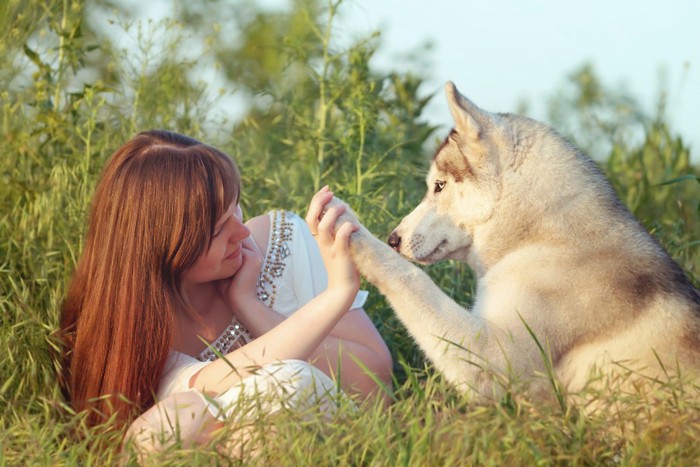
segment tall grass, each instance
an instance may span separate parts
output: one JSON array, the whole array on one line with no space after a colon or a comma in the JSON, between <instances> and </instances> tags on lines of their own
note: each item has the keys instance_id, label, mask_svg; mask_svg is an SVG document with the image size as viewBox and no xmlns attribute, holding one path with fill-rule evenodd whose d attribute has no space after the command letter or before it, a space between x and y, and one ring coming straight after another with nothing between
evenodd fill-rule
<instances>
[{"instance_id":1,"label":"tall grass","mask_svg":"<svg viewBox=\"0 0 700 467\"><path fill-rule=\"evenodd\" d=\"M195 59L181 60L181 43L196 36L196 23L124 23L124 28L139 46L122 52L89 23L85 3L64 0L6 3L1 7L0 78L6 85L0 93L0 178L0 425L1 465L116 464L118 436L85 429L81 415L70 412L57 388L52 354L58 312L72 269L81 250L86 216L95 182L106 158L136 131L157 126L172 129L209 141L231 154L241 166L244 184L243 209L250 217L277 206L303 212L313 189L327 182L360 213L365 224L381 238L423 197L422 180L432 146L441 135L421 115L431 96L424 96L419 75L374 72L370 63L378 44L372 35L341 49L333 43L333 22L339 3L298 2L292 12L262 15L246 2L246 28L279 62L267 79L230 81L230 85L251 96L252 108L240 123L215 118L208 112L217 97L192 76L227 54L212 47ZM358 410L342 410L332 422L302 421L290 413L276 419L277 432L249 462L263 464L441 465L620 464L686 465L700 461L700 405L683 395L686 387L677 382L655 384L653 393L619 394L609 400L617 408L582 416L578 406L527 400L514 388L506 399L481 406L472 403L433 372L379 293L373 293L366 307L396 358L394 403L386 410L370 402ZM641 141L615 140L602 164L623 199L694 278L700 269L697 234L700 229L698 168L691 164L689 147L667 125L661 113L643 121ZM467 266L443 262L427 269L436 282L460 303L469 304L474 283ZM212 446L196 449L174 448L152 461L167 464L225 464L239 461ZM227 51L237 60L221 63L222 68L236 70L246 63L244 50ZM274 34L285 24L296 34L279 41Z\"/></svg>"}]
</instances>

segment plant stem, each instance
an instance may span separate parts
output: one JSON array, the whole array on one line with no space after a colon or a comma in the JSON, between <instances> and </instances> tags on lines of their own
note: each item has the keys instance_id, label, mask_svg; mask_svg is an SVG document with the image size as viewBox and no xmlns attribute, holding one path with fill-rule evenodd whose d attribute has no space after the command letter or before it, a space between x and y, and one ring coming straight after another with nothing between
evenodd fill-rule
<instances>
[{"instance_id":1,"label":"plant stem","mask_svg":"<svg viewBox=\"0 0 700 467\"><path fill-rule=\"evenodd\" d=\"M65 33L67 25L68 9L68 0L63 0L63 9L60 29L59 34L59 39L57 72L55 86L53 105L55 111L59 111L59 104L62 78L64 65L63 63L65 55Z\"/></svg>"},{"instance_id":2,"label":"plant stem","mask_svg":"<svg viewBox=\"0 0 700 467\"><path fill-rule=\"evenodd\" d=\"M321 185L321 176L323 172L325 157L325 132L330 104L327 100L327 93L326 84L328 71L330 67L330 56L329 51L333 20L337 11L340 1L334 3L329 0L329 12L328 19L323 38L323 65L319 83L319 100L317 116L318 120L317 135L318 141L317 160L316 169L314 175L314 191L319 190Z\"/></svg>"}]
</instances>

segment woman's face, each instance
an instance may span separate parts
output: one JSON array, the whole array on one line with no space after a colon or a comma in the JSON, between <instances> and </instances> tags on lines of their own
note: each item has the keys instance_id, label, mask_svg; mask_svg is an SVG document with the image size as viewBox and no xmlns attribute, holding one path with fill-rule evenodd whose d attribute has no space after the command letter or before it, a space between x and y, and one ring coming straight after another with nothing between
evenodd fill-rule
<instances>
[{"instance_id":1,"label":"woman's face","mask_svg":"<svg viewBox=\"0 0 700 467\"><path fill-rule=\"evenodd\" d=\"M193 283L202 283L232 277L238 270L242 263L242 241L249 237L250 231L243 222L241 207L233 201L217 222L211 244L209 248L184 275L185 281Z\"/></svg>"}]
</instances>

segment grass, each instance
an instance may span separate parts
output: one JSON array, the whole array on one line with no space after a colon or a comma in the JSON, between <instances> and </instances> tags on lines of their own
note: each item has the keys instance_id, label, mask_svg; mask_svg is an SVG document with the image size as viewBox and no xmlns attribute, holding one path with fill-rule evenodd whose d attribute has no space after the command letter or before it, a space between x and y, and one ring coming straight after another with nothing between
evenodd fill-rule
<instances>
[{"instance_id":1,"label":"grass","mask_svg":"<svg viewBox=\"0 0 700 467\"><path fill-rule=\"evenodd\" d=\"M244 464L261 465L603 465L691 465L700 459L700 405L673 395L676 387L659 385L654 392L655 403L639 394L613 396L616 409L624 408L616 420L607 409L585 417L572 407L564 412L556 402L533 401L514 394L509 400L479 405L473 404L435 375L424 369L410 368L411 377L396 389L396 403L386 410L370 403L357 410L343 409L330 421L315 419L302 420L296 414L285 414L275 418L276 434L270 434L269 420L255 421L263 442L255 457L246 457ZM94 443L119 443L114 439L97 438L93 431L83 442L66 436L66 432L76 428L78 417L56 417L47 401L36 401L21 417L4 421L4 462L8 465L38 465L111 464L124 459L107 450L95 450ZM221 453L215 444L197 449L176 447L154 457L148 462L157 465L241 464L237 457ZM236 432L234 427L220 437Z\"/></svg>"},{"instance_id":2,"label":"grass","mask_svg":"<svg viewBox=\"0 0 700 467\"><path fill-rule=\"evenodd\" d=\"M396 73L378 74L370 66L377 44L371 36L340 50L332 45L335 4L323 8L314 2L299 3L290 13L258 17L248 10L246 28L259 44L269 37L277 64L259 71L243 45L225 50L206 49L196 60L182 60L177 47L185 34L200 38L197 23L151 25L154 32L124 24L140 44L139 53L125 54L90 24L85 2L7 2L0 32L0 76L7 85L0 95L0 353L0 465L110 465L124 460L112 449L119 444L118 435L85 429L82 415L70 412L56 386L52 352L58 312L73 267L81 250L87 209L99 171L110 153L138 129L168 127L211 142L231 154L241 166L244 180L244 210L250 217L277 206L303 212L314 185L328 183L359 212L372 232L383 238L423 195L422 177L436 138L443 136L422 117L422 110L432 96L422 96L420 76ZM505 399L477 406L435 374L382 298L375 290L366 307L396 359L394 403L386 410L370 401L358 410L343 409L329 422L286 414L277 418L274 437L262 419L259 432L267 441L246 463L265 465L641 465L691 465L700 462L700 407L689 386L678 381L652 383L632 394L588 392L589 398L611 402L593 414L584 414L585 404L528 399L515 387ZM661 113L644 119L642 141L609 139L611 150L600 162L624 201L696 282L700 270L699 231L700 172L690 159L690 150ZM190 77L217 56L223 69L255 71L250 81L229 76L229 87L253 96L250 112L236 124L206 112L218 96L205 93L206 86ZM474 284L470 270L463 264L443 263L427 268L432 278L461 304L470 303ZM150 462L170 465L225 464L242 462L209 446L197 450L176 447ZM563 107L572 118L597 111L593 103L584 109ZM156 54L149 52L154 37L161 37ZM276 39L277 30L292 31L284 41Z\"/></svg>"}]
</instances>

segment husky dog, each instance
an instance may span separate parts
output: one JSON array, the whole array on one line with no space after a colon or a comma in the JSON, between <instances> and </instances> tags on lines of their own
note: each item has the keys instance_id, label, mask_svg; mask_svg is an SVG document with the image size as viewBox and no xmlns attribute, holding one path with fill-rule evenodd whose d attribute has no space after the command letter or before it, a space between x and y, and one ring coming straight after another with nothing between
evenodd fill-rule
<instances>
[{"instance_id":1,"label":"husky dog","mask_svg":"<svg viewBox=\"0 0 700 467\"><path fill-rule=\"evenodd\" d=\"M546 125L521 116L484 112L458 92L454 84L448 81L445 94L456 125L433 156L427 178L427 192L420 203L390 235L387 246L362 227L351 238L351 251L360 272L383 293L418 345L447 380L479 397L497 397L513 378L536 383L535 375L547 374L573 392L584 387L595 367L605 375L618 370L655 377L671 371L695 374L700 367L700 294L679 268L620 201L594 162ZM423 264L449 259L467 262L477 277L476 299L471 310L464 309L441 291L422 270L403 258ZM359 223L350 209L338 222L349 220Z\"/></svg>"}]
</instances>

